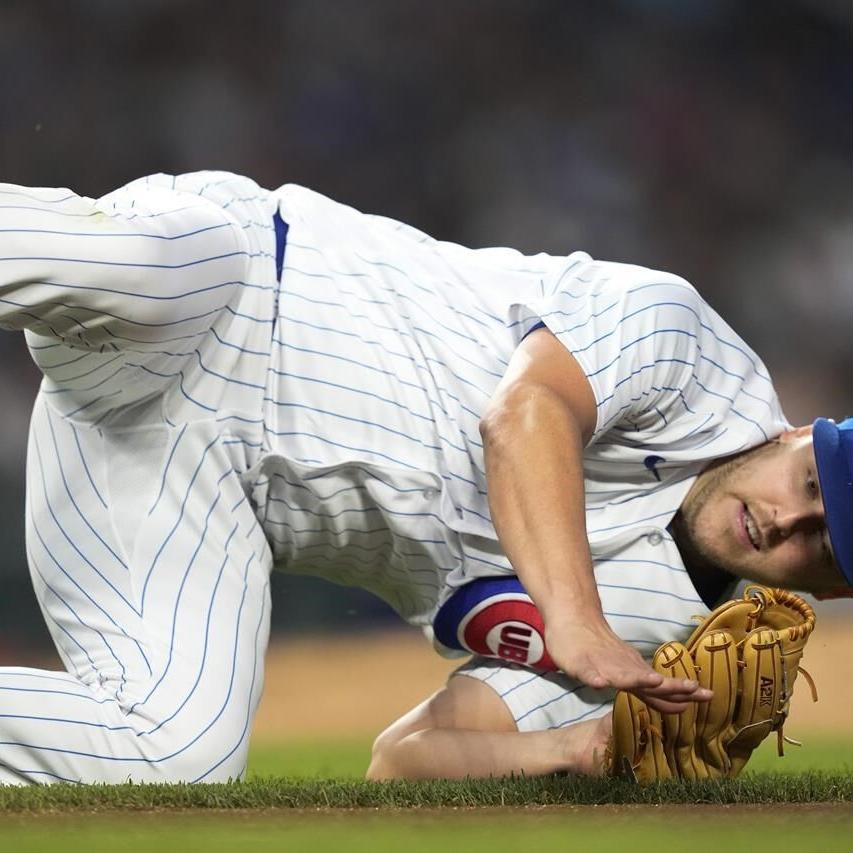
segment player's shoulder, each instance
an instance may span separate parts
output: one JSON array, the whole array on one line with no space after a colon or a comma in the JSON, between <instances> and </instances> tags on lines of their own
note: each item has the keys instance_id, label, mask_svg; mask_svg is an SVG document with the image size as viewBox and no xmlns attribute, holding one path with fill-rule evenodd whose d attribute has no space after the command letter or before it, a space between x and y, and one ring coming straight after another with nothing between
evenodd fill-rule
<instances>
[{"instance_id":1,"label":"player's shoulder","mask_svg":"<svg viewBox=\"0 0 853 853\"><path fill-rule=\"evenodd\" d=\"M573 256L569 256L567 267L555 277L555 289L574 297L584 295L594 300L595 312L604 316L606 305L607 316L612 320L617 314L622 321L631 320L633 324L646 324L659 328L670 326L701 328L719 321L716 313L692 283L683 277L674 273L641 265L593 259L578 252L578 259L572 263Z\"/></svg>"},{"instance_id":2,"label":"player's shoulder","mask_svg":"<svg viewBox=\"0 0 853 853\"><path fill-rule=\"evenodd\" d=\"M584 277L593 282L598 290L634 296L638 300L649 299L681 298L691 301L703 301L694 285L682 276L668 271L636 264L590 259L585 266Z\"/></svg>"}]
</instances>

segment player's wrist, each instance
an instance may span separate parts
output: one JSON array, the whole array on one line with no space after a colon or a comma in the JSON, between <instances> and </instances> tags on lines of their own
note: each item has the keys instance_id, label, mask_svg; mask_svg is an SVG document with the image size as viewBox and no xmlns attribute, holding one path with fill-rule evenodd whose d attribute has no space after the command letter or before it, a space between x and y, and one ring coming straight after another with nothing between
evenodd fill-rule
<instances>
[{"instance_id":1,"label":"player's wrist","mask_svg":"<svg viewBox=\"0 0 853 853\"><path fill-rule=\"evenodd\" d=\"M582 626L594 630L610 630L604 616L599 598L597 594L592 598L552 598L547 603L540 607L546 631L556 631L566 628L575 628Z\"/></svg>"}]
</instances>

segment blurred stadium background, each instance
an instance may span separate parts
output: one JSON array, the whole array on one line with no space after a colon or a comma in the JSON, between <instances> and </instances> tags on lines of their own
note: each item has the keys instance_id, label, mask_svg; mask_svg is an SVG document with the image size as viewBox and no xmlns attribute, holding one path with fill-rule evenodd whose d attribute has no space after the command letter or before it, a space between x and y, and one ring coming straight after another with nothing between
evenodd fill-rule
<instances>
[{"instance_id":1,"label":"blurred stadium background","mask_svg":"<svg viewBox=\"0 0 853 853\"><path fill-rule=\"evenodd\" d=\"M796 423L853 413L853 102L853 6L840 0L600 0L594 4L567 0L218 0L0 0L0 154L0 179L30 185L67 186L94 197L146 172L223 168L244 173L270 187L294 180L358 207L404 220L440 237L476 246L505 244L563 254L580 247L599 257L670 269L690 279L764 358L777 382L789 419ZM16 664L44 658L51 647L29 587L23 542L24 466L28 414L39 381L20 336L0 335L0 662ZM273 618L277 632L346 631L392 624L392 614L370 596L305 580L278 577Z\"/></svg>"}]
</instances>

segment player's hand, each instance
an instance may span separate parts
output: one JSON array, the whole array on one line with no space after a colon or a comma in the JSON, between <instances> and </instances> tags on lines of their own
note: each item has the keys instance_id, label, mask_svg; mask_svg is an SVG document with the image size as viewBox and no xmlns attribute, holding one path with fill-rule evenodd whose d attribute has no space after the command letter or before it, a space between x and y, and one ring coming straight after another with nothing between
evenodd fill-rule
<instances>
[{"instance_id":1,"label":"player's hand","mask_svg":"<svg viewBox=\"0 0 853 853\"><path fill-rule=\"evenodd\" d=\"M677 713L686 709L689 702L708 701L712 696L711 691L699 687L698 682L665 677L654 671L634 648L623 641L603 621L598 624L559 623L546 626L546 645L554 661L561 670L582 683L597 689L609 688L632 692L652 707L664 713Z\"/></svg>"}]
</instances>

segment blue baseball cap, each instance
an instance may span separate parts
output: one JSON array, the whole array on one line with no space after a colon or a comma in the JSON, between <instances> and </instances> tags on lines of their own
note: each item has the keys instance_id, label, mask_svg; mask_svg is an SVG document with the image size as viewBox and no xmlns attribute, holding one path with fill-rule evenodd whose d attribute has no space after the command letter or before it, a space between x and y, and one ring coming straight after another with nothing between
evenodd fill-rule
<instances>
[{"instance_id":1,"label":"blue baseball cap","mask_svg":"<svg viewBox=\"0 0 853 853\"><path fill-rule=\"evenodd\" d=\"M853 587L853 417L836 424L832 419L818 418L813 425L813 442L828 531L836 561L848 583Z\"/></svg>"}]
</instances>

